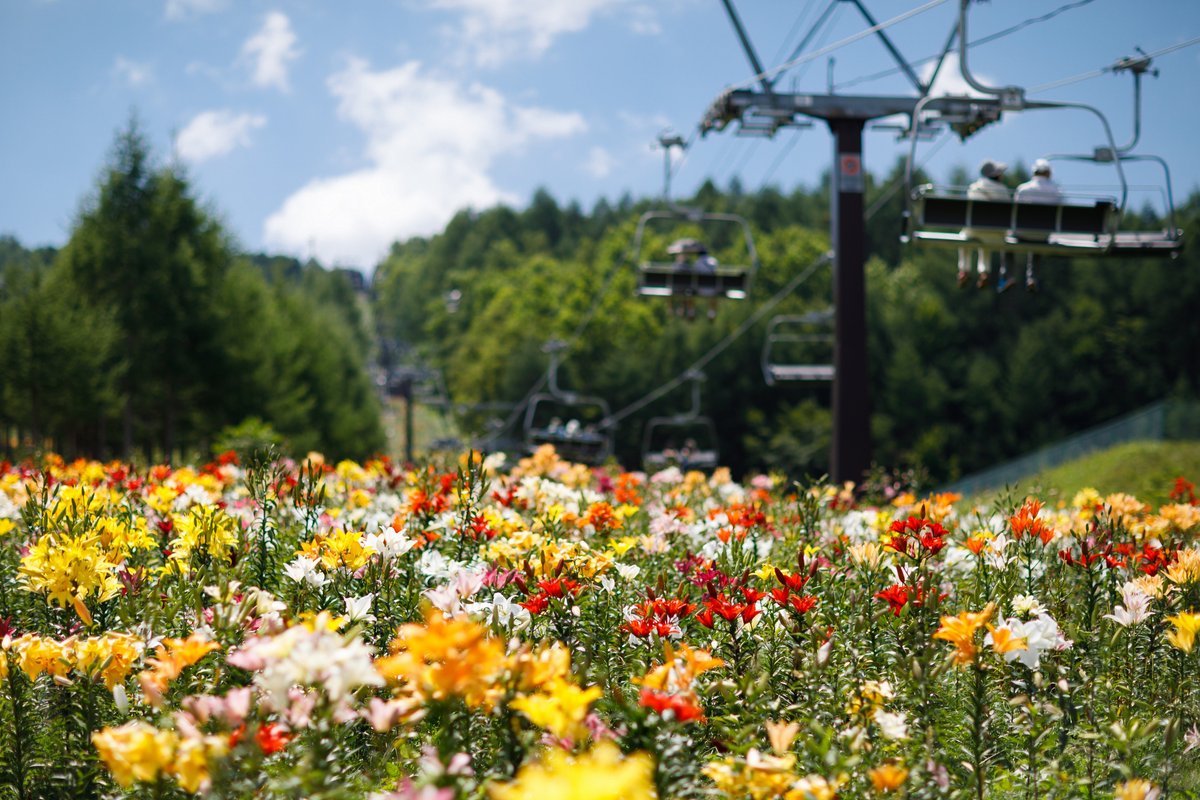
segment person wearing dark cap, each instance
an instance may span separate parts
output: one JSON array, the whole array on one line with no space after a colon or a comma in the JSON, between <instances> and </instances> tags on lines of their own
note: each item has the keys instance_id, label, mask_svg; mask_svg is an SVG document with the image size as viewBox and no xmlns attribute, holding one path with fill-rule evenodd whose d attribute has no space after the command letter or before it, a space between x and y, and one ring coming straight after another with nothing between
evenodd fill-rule
<instances>
[{"instance_id":1,"label":"person wearing dark cap","mask_svg":"<svg viewBox=\"0 0 1200 800\"><path fill-rule=\"evenodd\" d=\"M980 167L980 177L968 187L968 199L1009 201L1012 197L1009 190L1002 180L1006 167L1004 163L988 159ZM984 246L978 246L977 251L978 288L984 288L990 280L991 252ZM978 240L985 244L991 242L1002 243L1006 235L1005 231L996 231L965 228L963 232L966 237ZM958 286L965 287L969 279L970 248L963 247L958 250ZM1002 289L1007 279L1007 254L1001 253L1000 280Z\"/></svg>"},{"instance_id":2,"label":"person wearing dark cap","mask_svg":"<svg viewBox=\"0 0 1200 800\"><path fill-rule=\"evenodd\" d=\"M674 256L674 267L677 272L711 273L716 271L718 261L709 254L706 246L700 241L690 237L673 241L668 247L668 254ZM683 302L675 307L675 315L685 316L689 319L694 319L695 315L694 301L690 293L684 296ZM716 318L716 297L711 297L709 303L708 318L711 320Z\"/></svg>"},{"instance_id":3,"label":"person wearing dark cap","mask_svg":"<svg viewBox=\"0 0 1200 800\"><path fill-rule=\"evenodd\" d=\"M1051 178L1051 165L1046 159L1037 159L1033 166L1033 178L1017 187L1015 199L1019 202L1058 204L1063 200L1060 188ZM1040 255L1030 252L1027 256L1025 283L1027 291L1034 291L1038 288L1035 270L1040 261Z\"/></svg>"}]
</instances>

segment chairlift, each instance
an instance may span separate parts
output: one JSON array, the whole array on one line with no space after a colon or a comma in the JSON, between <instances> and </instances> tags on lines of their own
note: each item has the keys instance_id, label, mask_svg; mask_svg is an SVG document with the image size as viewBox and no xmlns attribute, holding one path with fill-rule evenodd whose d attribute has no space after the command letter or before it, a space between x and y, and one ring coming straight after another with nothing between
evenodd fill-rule
<instances>
[{"instance_id":1,"label":"chairlift","mask_svg":"<svg viewBox=\"0 0 1200 800\"><path fill-rule=\"evenodd\" d=\"M833 332L834 310L827 309L799 315L780 315L772 318L768 324L761 357L762 372L767 385L772 386L779 382L831 382L836 374L832 360L835 337Z\"/></svg>"},{"instance_id":2,"label":"chairlift","mask_svg":"<svg viewBox=\"0 0 1200 800\"><path fill-rule=\"evenodd\" d=\"M984 125L997 121L1004 111L1049 110L1081 110L1095 115L1103 129L1107 143L1086 155L1052 155L1050 159L1112 164L1119 180L1120 197L1100 197L1066 194L1056 203L971 198L964 187L943 187L930 184L912 188L912 181L918 136L911 136L906 171L908 207L903 241L925 246L959 248L976 246L1003 253L1033 253L1064 257L1120 257L1177 256L1182 247L1182 232L1176 225L1169 170L1164 160L1156 156L1131 154L1140 132L1140 78L1149 68L1148 57L1122 59L1112 66L1114 71L1130 70L1135 80L1135 127L1133 140L1125 147L1117 147L1106 115L1090 105L1068 102L1028 101L1021 87L986 87L971 75L967 63L967 2L962 3L959 26L959 67L969 86L986 97L949 96L921 98L913 112L909 129L914 131L927 122L922 112L934 112L933 118L951 126L964 140ZM1154 232L1123 230L1121 223L1127 211L1128 188L1123 163L1137 161L1153 161L1163 168L1166 186L1168 229Z\"/></svg>"},{"instance_id":3,"label":"chairlift","mask_svg":"<svg viewBox=\"0 0 1200 800\"><path fill-rule=\"evenodd\" d=\"M581 395L559 388L557 375L562 351L566 348L566 343L556 340L547 344L545 350L550 353L551 360L547 375L548 391L534 394L528 402L523 427L525 448L530 454L546 443L553 445L560 456L567 460L592 465L602 464L613 452L613 437L612 428L603 424L610 414L609 404L603 398Z\"/></svg>"},{"instance_id":4,"label":"chairlift","mask_svg":"<svg viewBox=\"0 0 1200 800\"><path fill-rule=\"evenodd\" d=\"M670 201L671 149L685 147L685 141L675 133L663 132L657 140L664 153L664 208L646 212L639 218L632 250L638 269L637 295L644 296L727 298L737 300L745 299L758 266L758 258L749 224L743 217L734 214L711 212L677 205ZM744 243L745 262L737 264L719 264L708 248L740 236ZM650 252L652 245L649 239L660 241L665 238L671 243L666 247L667 260L662 257L662 252Z\"/></svg>"},{"instance_id":5,"label":"chairlift","mask_svg":"<svg viewBox=\"0 0 1200 800\"><path fill-rule=\"evenodd\" d=\"M759 262L748 222L739 215L673 206L669 209L648 211L639 218L634 245L638 268L638 296L724 298L734 300L746 299ZM709 255L707 242L720 241L723 234L735 229L740 233L746 252L746 262L733 265L721 264ZM678 236L666 248L667 259L650 252L649 232L685 233L697 230L704 239L693 236Z\"/></svg>"},{"instance_id":6,"label":"chairlift","mask_svg":"<svg viewBox=\"0 0 1200 800\"><path fill-rule=\"evenodd\" d=\"M675 463L682 469L711 470L719 464L718 439L713 419L700 413L700 384L706 379L702 372L692 371L685 376L692 386L690 408L685 412L667 416L654 417L647 422L643 437L642 460L644 469L660 469Z\"/></svg>"}]
</instances>

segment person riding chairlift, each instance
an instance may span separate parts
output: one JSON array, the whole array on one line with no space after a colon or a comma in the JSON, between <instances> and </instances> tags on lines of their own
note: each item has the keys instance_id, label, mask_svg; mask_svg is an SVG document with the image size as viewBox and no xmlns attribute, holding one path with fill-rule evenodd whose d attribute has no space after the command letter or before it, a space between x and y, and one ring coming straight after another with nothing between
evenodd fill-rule
<instances>
[{"instance_id":1,"label":"person riding chairlift","mask_svg":"<svg viewBox=\"0 0 1200 800\"><path fill-rule=\"evenodd\" d=\"M716 259L708 254L707 247L695 238L683 238L672 242L667 249L668 254L674 256L674 266L677 272L708 273L715 272L718 263ZM676 316L695 319L695 310L693 297L690 291L683 298L682 303L677 304L673 302L673 310ZM707 316L712 321L716 316L716 299L715 294L710 300Z\"/></svg>"},{"instance_id":2,"label":"person riding chairlift","mask_svg":"<svg viewBox=\"0 0 1200 800\"><path fill-rule=\"evenodd\" d=\"M1033 166L1033 178L1017 187L1015 198L1018 202L1052 204L1062 203L1062 193L1059 187L1051 178L1051 164L1044 159L1037 159ZM1036 291L1038 285L1034 269L1040 264L1041 256L1032 252L1027 254L1025 282L1027 291ZM1027 238L1033 238L1027 234Z\"/></svg>"},{"instance_id":3,"label":"person riding chairlift","mask_svg":"<svg viewBox=\"0 0 1200 800\"><path fill-rule=\"evenodd\" d=\"M1006 167L1004 163L986 159L980 166L980 177L968 187L968 199L980 200L1007 201L1011 199L1011 192L1002 180ZM976 248L978 257L977 266L978 275L977 288L985 288L990 280L991 252L985 245L993 243L1003 243L1006 235L1004 231L987 231L965 227L963 232L967 237L980 240L981 245ZM961 289L967 285L969 276L970 247L961 247L958 252L958 285ZM1000 252L1001 260L998 289L1002 291L1007 288L1007 267L1008 253Z\"/></svg>"}]
</instances>

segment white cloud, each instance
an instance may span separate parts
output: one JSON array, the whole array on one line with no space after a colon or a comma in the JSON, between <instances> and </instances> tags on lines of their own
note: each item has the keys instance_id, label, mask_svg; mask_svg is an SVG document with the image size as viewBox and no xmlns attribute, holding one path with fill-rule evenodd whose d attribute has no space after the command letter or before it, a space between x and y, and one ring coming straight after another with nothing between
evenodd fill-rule
<instances>
[{"instance_id":1,"label":"white cloud","mask_svg":"<svg viewBox=\"0 0 1200 800\"><path fill-rule=\"evenodd\" d=\"M153 78L153 71L151 65L147 63L137 62L118 54L112 68L112 73L116 79L129 86L135 88L149 83Z\"/></svg>"},{"instance_id":2,"label":"white cloud","mask_svg":"<svg viewBox=\"0 0 1200 800\"><path fill-rule=\"evenodd\" d=\"M952 52L947 55L930 91L932 96L951 95L984 96L971 87L962 76L959 64L959 58L957 53ZM936 62L924 66L920 74L922 81L928 81L933 72ZM991 79L977 73L973 72L973 76L984 85L994 85Z\"/></svg>"},{"instance_id":3,"label":"white cloud","mask_svg":"<svg viewBox=\"0 0 1200 800\"><path fill-rule=\"evenodd\" d=\"M585 171L597 179L605 178L611 173L616 164L616 159L603 147L596 146L590 149L587 160L583 163Z\"/></svg>"},{"instance_id":4,"label":"white cloud","mask_svg":"<svg viewBox=\"0 0 1200 800\"><path fill-rule=\"evenodd\" d=\"M227 5L228 0L167 0L165 12L168 19L179 20L206 13L211 13L223 10Z\"/></svg>"},{"instance_id":5,"label":"white cloud","mask_svg":"<svg viewBox=\"0 0 1200 800\"><path fill-rule=\"evenodd\" d=\"M581 115L513 104L495 90L478 84L466 85L424 74L418 61L387 70L373 71L365 61L355 59L327 82L338 103L338 114L365 133L367 166L346 174L312 180L285 200L263 225L266 246L335 263L369 267L377 262L395 239L438 232L454 213L466 207L480 208L516 200L495 184L488 173L496 159L518 152L534 140L561 138L582 132L586 127Z\"/></svg>"},{"instance_id":6,"label":"white cloud","mask_svg":"<svg viewBox=\"0 0 1200 800\"><path fill-rule=\"evenodd\" d=\"M629 17L629 29L636 34L646 36L656 36L662 33L662 27L655 10L649 6L638 5L632 8Z\"/></svg>"},{"instance_id":7,"label":"white cloud","mask_svg":"<svg viewBox=\"0 0 1200 800\"><path fill-rule=\"evenodd\" d=\"M275 88L285 92L289 90L288 77L289 64L300 56L300 51L296 46L297 38L286 15L276 10L267 14L261 28L242 45L242 57L250 63L253 83L257 86L265 88Z\"/></svg>"},{"instance_id":8,"label":"white cloud","mask_svg":"<svg viewBox=\"0 0 1200 800\"><path fill-rule=\"evenodd\" d=\"M433 8L455 12L462 14L460 34L478 65L495 66L518 56L537 57L543 54L559 36L584 30L595 15L620 6L629 6L629 0L428 0ZM650 33L656 24L653 12L638 5L633 27Z\"/></svg>"},{"instance_id":9,"label":"white cloud","mask_svg":"<svg viewBox=\"0 0 1200 800\"><path fill-rule=\"evenodd\" d=\"M251 143L251 132L266 125L267 119L261 114L238 113L225 109L202 112L192 119L175 137L175 151L179 157L186 161L197 163L227 154L238 147L248 147Z\"/></svg>"},{"instance_id":10,"label":"white cloud","mask_svg":"<svg viewBox=\"0 0 1200 800\"><path fill-rule=\"evenodd\" d=\"M618 110L616 115L618 120L627 128L640 134L649 131L660 132L670 127L671 121L669 117L661 113L649 113L645 114L624 110Z\"/></svg>"}]
</instances>

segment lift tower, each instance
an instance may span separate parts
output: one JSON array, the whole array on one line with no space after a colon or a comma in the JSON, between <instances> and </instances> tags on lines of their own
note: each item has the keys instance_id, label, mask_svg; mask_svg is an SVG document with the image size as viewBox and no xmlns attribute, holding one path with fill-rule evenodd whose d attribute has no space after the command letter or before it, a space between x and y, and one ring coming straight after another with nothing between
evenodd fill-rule
<instances>
[{"instance_id":1,"label":"lift tower","mask_svg":"<svg viewBox=\"0 0 1200 800\"><path fill-rule=\"evenodd\" d=\"M835 481L861 481L869 467L871 456L865 298L865 249L863 131L868 121L900 114L910 117L931 86L954 43L959 25L955 23L929 80L922 81L860 0L832 0L783 67L765 72L731 0L721 0L755 73L754 84L727 90L712 103L700 124L701 136L713 130L721 131L736 120L741 134L770 136L783 127L808 127L807 117L825 121L834 139L831 196L831 238L834 260L835 334L831 476ZM772 79L795 61L839 2L854 6L870 27L865 35L876 34L917 92L913 96L860 96L778 92Z\"/></svg>"}]
</instances>

